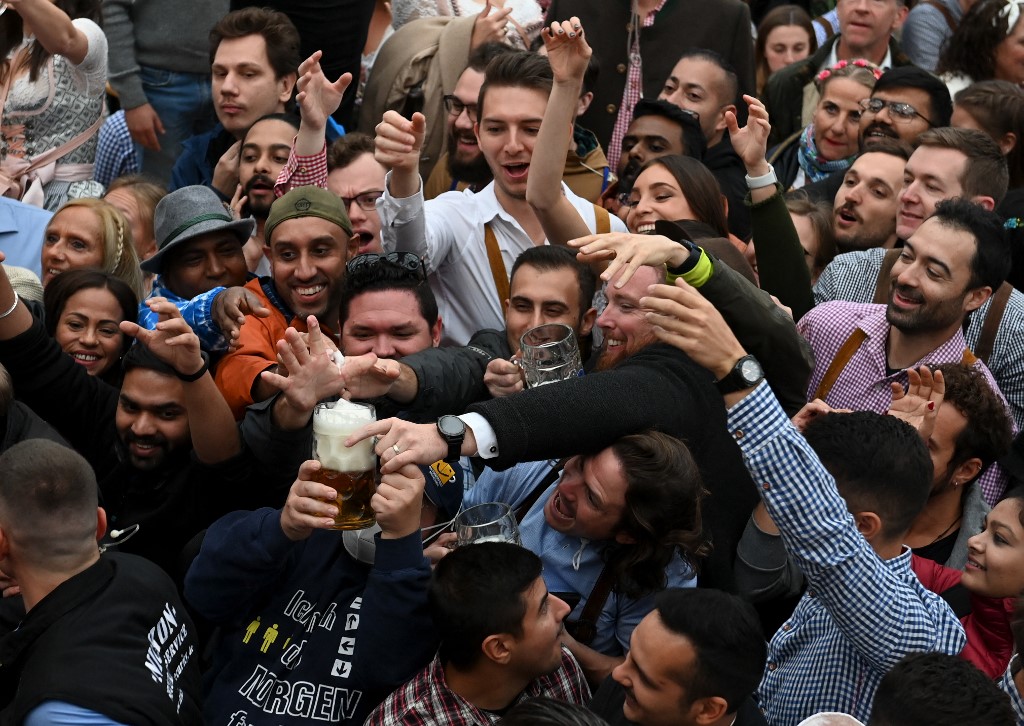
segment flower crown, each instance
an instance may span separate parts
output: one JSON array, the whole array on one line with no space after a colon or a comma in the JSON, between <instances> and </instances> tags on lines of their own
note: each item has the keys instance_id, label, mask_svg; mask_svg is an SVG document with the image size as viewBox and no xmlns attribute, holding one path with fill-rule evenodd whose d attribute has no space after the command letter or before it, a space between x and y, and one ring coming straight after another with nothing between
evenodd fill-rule
<instances>
[{"instance_id":1,"label":"flower crown","mask_svg":"<svg viewBox=\"0 0 1024 726\"><path fill-rule=\"evenodd\" d=\"M815 82L820 85L823 82L828 79L835 73L851 66L855 68L861 68L869 70L877 81L882 76L883 70L876 65L862 58L858 58L851 61L845 60L841 60L829 68L823 70L816 75Z\"/></svg>"}]
</instances>

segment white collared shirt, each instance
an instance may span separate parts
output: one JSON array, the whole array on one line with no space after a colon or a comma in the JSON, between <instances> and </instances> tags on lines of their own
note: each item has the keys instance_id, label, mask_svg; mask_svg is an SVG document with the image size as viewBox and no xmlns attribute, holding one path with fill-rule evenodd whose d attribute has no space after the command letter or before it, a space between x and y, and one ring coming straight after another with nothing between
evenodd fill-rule
<instances>
[{"instance_id":1,"label":"white collared shirt","mask_svg":"<svg viewBox=\"0 0 1024 726\"><path fill-rule=\"evenodd\" d=\"M502 207L495 194L493 182L476 194L468 190L447 192L424 202L421 183L416 195L400 199L391 196L388 190L390 179L389 172L384 195L376 202L382 225L382 243L385 250L412 252L423 258L443 322L442 345L466 345L476 331L487 328L500 330L504 329L504 300L499 301L485 245L485 224L491 224L508 275L519 254L534 246L534 242L513 217ZM561 189L591 230L595 230L595 211L590 202L576 195L563 183ZM611 231L627 231L624 223L612 214Z\"/></svg>"},{"instance_id":2,"label":"white collared shirt","mask_svg":"<svg viewBox=\"0 0 1024 726\"><path fill-rule=\"evenodd\" d=\"M837 54L840 41L837 40L833 45L830 53L825 63L824 62L818 71L830 68L840 61ZM879 67L885 70L892 68L892 60L891 47L887 46L886 53Z\"/></svg>"}]
</instances>

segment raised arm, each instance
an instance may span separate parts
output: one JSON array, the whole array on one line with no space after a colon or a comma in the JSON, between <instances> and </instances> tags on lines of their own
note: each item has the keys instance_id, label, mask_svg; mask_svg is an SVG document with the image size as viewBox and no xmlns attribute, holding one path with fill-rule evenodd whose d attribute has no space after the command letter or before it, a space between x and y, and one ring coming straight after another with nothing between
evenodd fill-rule
<instances>
[{"instance_id":1,"label":"raised arm","mask_svg":"<svg viewBox=\"0 0 1024 726\"><path fill-rule=\"evenodd\" d=\"M575 115L584 76L592 52L584 37L584 32L578 18L574 17L569 21L555 22L541 31L554 76L554 82L538 135L535 148L544 152L535 153L531 160L527 186L527 199L541 223L548 241L553 244L565 244L568 240L588 235L590 231L583 219L562 192L561 185L565 159L572 143Z\"/></svg>"},{"instance_id":2,"label":"raised arm","mask_svg":"<svg viewBox=\"0 0 1024 726\"><path fill-rule=\"evenodd\" d=\"M7 5L21 16L26 26L30 27L39 43L51 54L63 56L77 66L84 61L89 49L88 39L82 31L75 27L68 15L50 0L7 0Z\"/></svg>"},{"instance_id":3,"label":"raised arm","mask_svg":"<svg viewBox=\"0 0 1024 726\"><path fill-rule=\"evenodd\" d=\"M131 321L123 321L120 325L122 332L132 336L155 356L172 367L183 383L184 398L194 453L199 461L208 465L216 464L232 458L241 451L241 439L231 411L214 382L208 368L208 359L201 354L199 339L184 320L173 303L163 298L154 298L148 301L150 308L161 317L154 330L148 330ZM201 372L198 378L190 379Z\"/></svg>"}]
</instances>

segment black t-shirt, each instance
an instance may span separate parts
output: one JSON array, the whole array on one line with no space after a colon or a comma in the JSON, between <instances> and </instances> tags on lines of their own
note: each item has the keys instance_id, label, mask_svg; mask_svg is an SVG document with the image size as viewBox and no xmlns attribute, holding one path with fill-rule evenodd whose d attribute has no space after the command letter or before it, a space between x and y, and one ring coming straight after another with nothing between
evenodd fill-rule
<instances>
[{"instance_id":1,"label":"black t-shirt","mask_svg":"<svg viewBox=\"0 0 1024 726\"><path fill-rule=\"evenodd\" d=\"M944 565L950 558L959 534L959 527L946 536L928 545L922 547L914 548L913 553L921 557Z\"/></svg>"}]
</instances>

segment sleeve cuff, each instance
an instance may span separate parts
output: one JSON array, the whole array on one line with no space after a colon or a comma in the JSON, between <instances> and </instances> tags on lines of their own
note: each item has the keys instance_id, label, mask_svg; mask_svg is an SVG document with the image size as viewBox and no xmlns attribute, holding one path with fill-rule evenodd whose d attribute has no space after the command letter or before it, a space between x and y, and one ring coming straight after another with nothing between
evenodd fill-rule
<instances>
[{"instance_id":1,"label":"sleeve cuff","mask_svg":"<svg viewBox=\"0 0 1024 726\"><path fill-rule=\"evenodd\" d=\"M710 257L701 248L699 258L692 268L684 272L677 274L667 270L666 277L667 284L674 284L675 280L681 277L685 281L692 286L696 288L702 287L710 278L714 270L714 266Z\"/></svg>"},{"instance_id":2,"label":"sleeve cuff","mask_svg":"<svg viewBox=\"0 0 1024 726\"><path fill-rule=\"evenodd\" d=\"M465 413L458 417L471 429L476 440L478 449L477 456L483 459L493 459L499 455L498 444L495 431L486 418L477 413Z\"/></svg>"}]
</instances>

